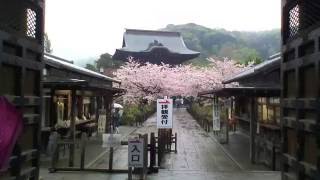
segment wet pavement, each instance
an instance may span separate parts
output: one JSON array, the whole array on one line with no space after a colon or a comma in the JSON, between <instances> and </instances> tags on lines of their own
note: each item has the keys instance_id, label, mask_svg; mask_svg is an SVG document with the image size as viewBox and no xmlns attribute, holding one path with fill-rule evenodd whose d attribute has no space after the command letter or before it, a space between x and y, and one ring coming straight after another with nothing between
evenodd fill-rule
<instances>
[{"instance_id":1,"label":"wet pavement","mask_svg":"<svg viewBox=\"0 0 320 180\"><path fill-rule=\"evenodd\" d=\"M227 143L221 144L221 145L225 153L229 155L235 162L237 162L241 169L249 171L268 171L272 170L264 165L255 163L256 164L252 164L250 158L250 137L240 131L235 131L237 132L230 132L229 135L229 143L225 144ZM218 141L218 140L217 136L213 135L213 133L209 133L210 136Z\"/></svg>"},{"instance_id":2,"label":"wet pavement","mask_svg":"<svg viewBox=\"0 0 320 180\"><path fill-rule=\"evenodd\" d=\"M152 174L148 175L148 179L153 180L174 180L178 179L191 180L205 180L209 179L218 180L254 180L258 179L265 180L280 180L280 172L264 171L253 171L241 166L241 162L236 162L241 159L231 157L216 140L201 128L193 118L189 115L185 109L174 109L174 121L173 133L178 132L178 154L173 153L167 154L158 174ZM112 180L121 179L127 179L127 174L111 174L80 172L64 173L60 173L50 174L44 178L47 179L54 179L58 180L65 179L71 179L83 180L88 179L93 180L108 179ZM127 168L127 146L122 146L115 152L114 165L115 168ZM143 127L138 128L132 135L156 132L156 126L155 115L146 121ZM106 168L108 162L107 155L91 165L94 167Z\"/></svg>"}]
</instances>

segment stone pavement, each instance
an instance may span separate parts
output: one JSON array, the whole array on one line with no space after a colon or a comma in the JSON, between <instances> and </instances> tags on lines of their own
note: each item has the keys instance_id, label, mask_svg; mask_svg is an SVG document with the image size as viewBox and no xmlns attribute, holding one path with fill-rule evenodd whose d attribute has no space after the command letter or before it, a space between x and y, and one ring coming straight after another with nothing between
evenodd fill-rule
<instances>
[{"instance_id":1,"label":"stone pavement","mask_svg":"<svg viewBox=\"0 0 320 180\"><path fill-rule=\"evenodd\" d=\"M109 150L109 148L103 148L102 145L102 137L100 136L92 136L94 137L90 137L87 143L86 150L85 166L86 168L91 167L104 157L108 156ZM51 174L47 171L51 164L51 158L47 156L43 156L42 158L41 156L40 176L44 178L45 179L50 179L54 177L59 176L60 172L52 174ZM119 129L122 139L125 139L137 129L137 127L131 126L120 126ZM60 159L58 163L59 168L60 167L67 167L68 165L68 161L69 155L68 149L67 147L64 154L64 151L60 152ZM80 148L78 147L74 150L76 151L75 156L75 167L79 167L80 165ZM74 173L66 173L71 175L73 174L77 174L76 172ZM108 167L103 167L106 168Z\"/></svg>"},{"instance_id":2,"label":"stone pavement","mask_svg":"<svg viewBox=\"0 0 320 180\"><path fill-rule=\"evenodd\" d=\"M229 132L229 143L227 144L221 144L221 147L224 151L229 156L236 161L241 168L241 169L249 171L270 171L270 169L263 165L259 164L252 164L250 160L250 153L249 155L250 149L250 141L249 136L239 131L235 131L237 132ZM218 142L218 140L217 136L213 135L213 132L208 134Z\"/></svg>"},{"instance_id":3,"label":"stone pavement","mask_svg":"<svg viewBox=\"0 0 320 180\"><path fill-rule=\"evenodd\" d=\"M243 169L237 159L228 154L218 142L201 128L193 118L189 115L185 109L174 109L174 124L173 133L178 132L178 154L172 153L167 155L158 173L148 175L148 179L153 180L174 180L178 179L191 180L205 180L209 179L218 180L257 180L280 180L280 172L264 171L254 171ZM83 180L87 179L96 180L108 179L112 180L123 179L127 179L127 174L114 174L92 173L84 172L62 173L58 172L44 178L60 180L63 179L71 179ZM119 149L115 154L115 167L122 168L127 167L127 153L126 146ZM143 126L136 130L132 135L142 133L156 132L156 128L155 115L146 121ZM105 158L101 158L93 164L93 166L102 167L106 167L107 159Z\"/></svg>"}]
</instances>

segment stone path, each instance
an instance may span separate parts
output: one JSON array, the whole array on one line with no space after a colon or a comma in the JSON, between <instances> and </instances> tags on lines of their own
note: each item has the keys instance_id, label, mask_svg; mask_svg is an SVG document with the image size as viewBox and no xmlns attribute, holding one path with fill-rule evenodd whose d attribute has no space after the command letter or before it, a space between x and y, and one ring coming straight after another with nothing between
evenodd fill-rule
<instances>
[{"instance_id":1,"label":"stone path","mask_svg":"<svg viewBox=\"0 0 320 180\"><path fill-rule=\"evenodd\" d=\"M226 153L225 153L220 144L216 141L204 131L185 109L178 109L174 111L174 126L173 131L178 133L178 154L171 153L167 156L163 165L166 169L161 169L159 173L150 175L149 178L154 180L167 179L200 180L204 179L230 180L253 180L257 179L262 180L280 180L280 172L264 171L249 171L245 169L241 169L240 166L241 162L236 162Z\"/></svg>"},{"instance_id":2,"label":"stone path","mask_svg":"<svg viewBox=\"0 0 320 180\"><path fill-rule=\"evenodd\" d=\"M148 175L148 179L153 180L176 180L180 179L187 180L207 180L211 179L216 180L280 180L280 172L262 171L249 171L241 169L238 162L234 161L228 154L224 152L220 144L216 141L203 130L191 116L187 113L185 109L174 109L174 125L173 132L178 132L178 154L172 153L166 156L159 172L160 173ZM127 178L127 174L113 174L91 173L85 172L79 173L76 172L72 173L54 173L55 179L74 179L81 180L87 179L94 180L107 179L114 180ZM115 154L114 161L114 168L127 168L127 146L121 146ZM143 127L138 128L132 135L156 132L156 128L155 115L146 121ZM105 156L92 165L96 167L106 168L108 163L108 158Z\"/></svg>"}]
</instances>

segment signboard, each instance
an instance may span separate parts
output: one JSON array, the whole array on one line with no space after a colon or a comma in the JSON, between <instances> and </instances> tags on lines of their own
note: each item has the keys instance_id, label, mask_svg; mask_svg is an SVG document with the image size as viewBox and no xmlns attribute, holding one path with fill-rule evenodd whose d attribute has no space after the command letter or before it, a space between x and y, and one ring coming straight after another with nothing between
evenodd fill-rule
<instances>
[{"instance_id":1,"label":"signboard","mask_svg":"<svg viewBox=\"0 0 320 180\"><path fill-rule=\"evenodd\" d=\"M128 142L128 166L131 167L143 167L144 157L143 158L144 152L144 146L143 139L129 139Z\"/></svg>"},{"instance_id":2,"label":"signboard","mask_svg":"<svg viewBox=\"0 0 320 180\"><path fill-rule=\"evenodd\" d=\"M171 99L158 99L157 102L157 127L158 129L163 128L172 128L173 126L172 116L173 108L173 100Z\"/></svg>"},{"instance_id":3,"label":"signboard","mask_svg":"<svg viewBox=\"0 0 320 180\"><path fill-rule=\"evenodd\" d=\"M99 115L98 124L98 133L105 133L106 118L106 115L101 114Z\"/></svg>"},{"instance_id":4,"label":"signboard","mask_svg":"<svg viewBox=\"0 0 320 180\"><path fill-rule=\"evenodd\" d=\"M103 141L102 147L106 148L107 147L113 147L117 146L121 144L121 134L103 134L102 137L102 143Z\"/></svg>"},{"instance_id":5,"label":"signboard","mask_svg":"<svg viewBox=\"0 0 320 180\"><path fill-rule=\"evenodd\" d=\"M220 109L219 102L217 97L215 97L213 103L213 131L220 131Z\"/></svg>"}]
</instances>

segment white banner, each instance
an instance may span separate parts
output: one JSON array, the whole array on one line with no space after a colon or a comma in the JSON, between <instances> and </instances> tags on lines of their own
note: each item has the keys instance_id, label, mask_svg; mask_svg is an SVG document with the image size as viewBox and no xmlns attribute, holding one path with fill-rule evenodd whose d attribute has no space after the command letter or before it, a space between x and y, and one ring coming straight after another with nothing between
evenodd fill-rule
<instances>
[{"instance_id":1,"label":"white banner","mask_svg":"<svg viewBox=\"0 0 320 180\"><path fill-rule=\"evenodd\" d=\"M158 129L163 128L172 128L173 126L172 116L173 110L173 100L171 99L158 99L157 102L157 127Z\"/></svg>"}]
</instances>

